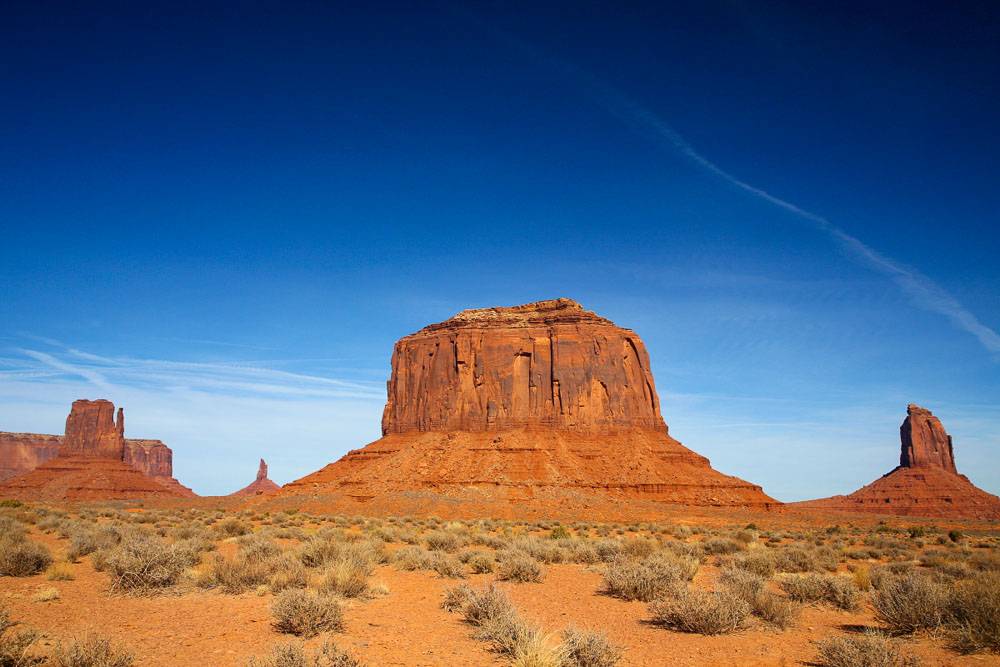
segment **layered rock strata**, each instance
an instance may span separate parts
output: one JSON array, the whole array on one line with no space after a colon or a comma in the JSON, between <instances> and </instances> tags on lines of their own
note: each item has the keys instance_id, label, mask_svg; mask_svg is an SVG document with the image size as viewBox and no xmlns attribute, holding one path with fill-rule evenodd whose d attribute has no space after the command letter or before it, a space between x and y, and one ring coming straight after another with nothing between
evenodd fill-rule
<instances>
[{"instance_id":1,"label":"layered rock strata","mask_svg":"<svg viewBox=\"0 0 1000 667\"><path fill-rule=\"evenodd\" d=\"M535 503L538 514L581 515L599 505L607 519L627 503L678 503L703 506L769 507L777 503L755 485L713 470L708 460L673 440L662 417L646 348L635 332L619 327L566 298L511 307L468 310L401 339L395 346L382 423L383 438L283 488L278 498L310 496L344 508L367 504L386 512L420 512L432 506L436 512L475 514L486 510L503 517Z\"/></svg>"},{"instance_id":2,"label":"layered rock strata","mask_svg":"<svg viewBox=\"0 0 1000 667\"><path fill-rule=\"evenodd\" d=\"M105 400L90 401L80 400L74 402L66 423L66 433L63 437L20 434L20 438L0 438L0 451L31 453L20 460L22 465L35 464L31 470L9 478L0 484L0 496L39 500L90 500L163 496L194 496L193 492L172 478L172 455L168 447L157 441L124 439L124 411L119 409L116 417L113 403ZM3 447L4 441L12 443L10 447ZM146 474L147 468L156 474Z\"/></svg>"},{"instance_id":3,"label":"layered rock strata","mask_svg":"<svg viewBox=\"0 0 1000 667\"><path fill-rule=\"evenodd\" d=\"M1000 498L978 488L964 475L958 473L955 465L952 438L946 432L940 420L928 410L911 403L907 409L907 415L900 428L901 444L900 465L870 484L848 495L841 495L795 504L803 508L864 512L895 515L951 518L1000 519Z\"/></svg>"}]
</instances>

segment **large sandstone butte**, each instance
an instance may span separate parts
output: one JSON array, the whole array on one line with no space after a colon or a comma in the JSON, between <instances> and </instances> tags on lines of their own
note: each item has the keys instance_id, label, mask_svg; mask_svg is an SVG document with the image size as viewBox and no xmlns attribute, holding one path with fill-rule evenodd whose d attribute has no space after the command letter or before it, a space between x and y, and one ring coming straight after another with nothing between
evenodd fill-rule
<instances>
[{"instance_id":1,"label":"large sandstone butte","mask_svg":"<svg viewBox=\"0 0 1000 667\"><path fill-rule=\"evenodd\" d=\"M947 434L940 420L928 410L911 403L907 409L907 415L900 428L901 444L900 465L872 483L850 494L797 503L800 507L927 517L987 519L1000 519L1000 498L978 488L956 470L951 436Z\"/></svg>"},{"instance_id":2,"label":"large sandstone butte","mask_svg":"<svg viewBox=\"0 0 1000 667\"><path fill-rule=\"evenodd\" d=\"M248 496L271 495L279 491L281 487L268 478L268 468L264 459L260 459L258 470L255 480L249 485L229 495L232 496Z\"/></svg>"},{"instance_id":3,"label":"large sandstone butte","mask_svg":"<svg viewBox=\"0 0 1000 667\"><path fill-rule=\"evenodd\" d=\"M0 454L17 465L4 468L35 464L30 470L0 483L0 496L37 500L94 500L169 496L190 497L195 494L172 477L172 452L159 441L124 439L124 412L119 408L116 419L114 405L108 400L75 400L66 422L64 437L29 434L3 434L0 438Z\"/></svg>"},{"instance_id":4,"label":"large sandstone butte","mask_svg":"<svg viewBox=\"0 0 1000 667\"><path fill-rule=\"evenodd\" d=\"M433 513L451 515L618 517L655 514L666 503L708 506L769 507L776 504L760 487L713 470L708 461L671 438L661 414L646 348L638 336L564 298L511 307L468 310L401 339L395 346L382 423L383 437L310 475L283 487L276 500L314 507L382 513Z\"/></svg>"}]
</instances>

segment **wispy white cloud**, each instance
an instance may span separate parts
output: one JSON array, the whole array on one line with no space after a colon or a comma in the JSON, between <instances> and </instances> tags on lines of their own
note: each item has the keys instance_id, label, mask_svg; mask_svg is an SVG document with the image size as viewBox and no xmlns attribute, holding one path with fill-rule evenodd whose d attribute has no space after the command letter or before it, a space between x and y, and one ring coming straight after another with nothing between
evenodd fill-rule
<instances>
[{"instance_id":1,"label":"wispy white cloud","mask_svg":"<svg viewBox=\"0 0 1000 667\"><path fill-rule=\"evenodd\" d=\"M523 52L584 90L596 102L610 113L630 125L642 130L663 148L681 155L705 171L721 179L730 185L809 223L839 245L852 259L888 277L919 308L944 316L957 328L974 336L996 361L1000 361L1000 334L984 324L954 297L928 277L917 270L880 253L826 218L741 179L721 167L698 151L660 115L629 97L616 88L569 63L549 56L515 36L490 26L465 11L458 13L483 25L490 34L511 48Z\"/></svg>"},{"instance_id":2,"label":"wispy white cloud","mask_svg":"<svg viewBox=\"0 0 1000 667\"><path fill-rule=\"evenodd\" d=\"M268 459L273 479L282 483L309 473L378 437L380 413L385 399L385 382L279 370L259 361L184 361L101 355L48 339L51 349L7 348L0 357L0 430L48 433L59 433L72 401L79 398L106 398L127 409L127 436L163 439L174 451L174 475L200 493L219 494L230 492L251 482L258 456ZM362 368L357 374L367 378L370 372ZM298 360L281 360L286 366Z\"/></svg>"}]
</instances>

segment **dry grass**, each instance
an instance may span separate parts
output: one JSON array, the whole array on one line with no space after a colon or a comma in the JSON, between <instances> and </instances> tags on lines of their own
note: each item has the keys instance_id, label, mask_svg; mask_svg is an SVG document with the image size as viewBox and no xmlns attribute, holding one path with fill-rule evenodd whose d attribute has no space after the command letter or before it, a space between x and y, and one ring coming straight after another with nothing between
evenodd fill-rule
<instances>
[{"instance_id":1,"label":"dry grass","mask_svg":"<svg viewBox=\"0 0 1000 667\"><path fill-rule=\"evenodd\" d=\"M876 619L883 624L893 633L901 634L939 627L945 620L951 592L943 585L934 581L928 576L914 573L898 577L889 577L882 581L878 589L873 592L871 600Z\"/></svg>"},{"instance_id":2,"label":"dry grass","mask_svg":"<svg viewBox=\"0 0 1000 667\"><path fill-rule=\"evenodd\" d=\"M18 624L11 620L8 611L0 606L0 667L31 667L45 663L45 659L33 652L40 635L36 631L26 630L15 632L11 629Z\"/></svg>"},{"instance_id":3,"label":"dry grass","mask_svg":"<svg viewBox=\"0 0 1000 667\"><path fill-rule=\"evenodd\" d=\"M52 562L51 554L45 546L26 539L21 534L15 533L0 534L0 575L21 577L34 575L46 569Z\"/></svg>"},{"instance_id":4,"label":"dry grass","mask_svg":"<svg viewBox=\"0 0 1000 667\"><path fill-rule=\"evenodd\" d=\"M964 653L989 651L1000 654L1000 572L984 572L970 580L959 584L954 591L950 606L948 623L953 645L956 649Z\"/></svg>"},{"instance_id":5,"label":"dry grass","mask_svg":"<svg viewBox=\"0 0 1000 667\"><path fill-rule=\"evenodd\" d=\"M154 593L175 585L183 571L190 566L195 555L191 553L143 534L138 533L123 537L121 543L107 551L103 552L102 565L111 575L111 592L138 595L145 595Z\"/></svg>"},{"instance_id":6,"label":"dry grass","mask_svg":"<svg viewBox=\"0 0 1000 667\"><path fill-rule=\"evenodd\" d=\"M722 634L735 631L743 627L751 612L751 607L745 600L727 591L709 592L679 588L650 604L650 611L655 622L672 629L684 632L712 635Z\"/></svg>"},{"instance_id":7,"label":"dry grass","mask_svg":"<svg viewBox=\"0 0 1000 667\"><path fill-rule=\"evenodd\" d=\"M787 577L781 580L781 587L791 599L799 602L814 603L822 602L844 610L857 610L860 605L860 594L851 579L837 575L825 575L809 573L804 575Z\"/></svg>"},{"instance_id":8,"label":"dry grass","mask_svg":"<svg viewBox=\"0 0 1000 667\"><path fill-rule=\"evenodd\" d=\"M327 641L322 645L318 651L309 654L302 643L294 642L278 645L272 648L270 654L262 658L251 658L247 663L247 667L362 667L363 663L338 647L334 643Z\"/></svg>"},{"instance_id":9,"label":"dry grass","mask_svg":"<svg viewBox=\"0 0 1000 667\"><path fill-rule=\"evenodd\" d=\"M287 590L277 595L272 605L273 625L277 631L304 637L311 637L325 631L339 631L343 629L343 614L340 603L334 598L301 590Z\"/></svg>"},{"instance_id":10,"label":"dry grass","mask_svg":"<svg viewBox=\"0 0 1000 667\"><path fill-rule=\"evenodd\" d=\"M620 660L622 656L621 648L611 643L604 633L578 629L571 627L563 631L564 667L614 667Z\"/></svg>"},{"instance_id":11,"label":"dry grass","mask_svg":"<svg viewBox=\"0 0 1000 667\"><path fill-rule=\"evenodd\" d=\"M904 655L900 650L897 643L888 637L877 632L856 636L844 636L829 638L818 643L818 662L825 667L916 667L920 662L914 657Z\"/></svg>"},{"instance_id":12,"label":"dry grass","mask_svg":"<svg viewBox=\"0 0 1000 667\"><path fill-rule=\"evenodd\" d=\"M611 562L607 567L604 574L604 587L608 594L627 600L651 601L669 589L685 581L692 579L698 568L697 559L674 556L668 553L662 552L640 561L636 561L620 557Z\"/></svg>"},{"instance_id":13,"label":"dry grass","mask_svg":"<svg viewBox=\"0 0 1000 667\"><path fill-rule=\"evenodd\" d=\"M540 583L544 577L544 570L536 560L527 554L516 552L503 554L496 566L496 575L499 580L523 583Z\"/></svg>"},{"instance_id":14,"label":"dry grass","mask_svg":"<svg viewBox=\"0 0 1000 667\"><path fill-rule=\"evenodd\" d=\"M81 639L73 640L69 645L65 646L60 642L55 649L52 660L53 667L131 667L134 662L133 654L125 648L114 644L107 638L91 634Z\"/></svg>"}]
</instances>

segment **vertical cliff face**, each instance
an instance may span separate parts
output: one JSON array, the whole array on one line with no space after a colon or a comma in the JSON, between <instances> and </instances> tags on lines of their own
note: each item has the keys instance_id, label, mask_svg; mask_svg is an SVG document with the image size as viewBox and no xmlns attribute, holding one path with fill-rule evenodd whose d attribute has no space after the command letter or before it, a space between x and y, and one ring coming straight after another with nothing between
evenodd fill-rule
<instances>
[{"instance_id":1,"label":"vertical cliff face","mask_svg":"<svg viewBox=\"0 0 1000 667\"><path fill-rule=\"evenodd\" d=\"M877 480L848 495L843 495L800 503L802 507L901 515L910 516L1000 519L1000 498L978 488L966 477L958 473L954 461L952 438L946 432L940 420L928 410L911 403L907 408L907 415L900 428L900 465Z\"/></svg>"},{"instance_id":2,"label":"vertical cliff face","mask_svg":"<svg viewBox=\"0 0 1000 667\"><path fill-rule=\"evenodd\" d=\"M26 433L18 433L0 432L0 482L28 472L43 463L57 456L62 442L62 437L58 436Z\"/></svg>"},{"instance_id":3,"label":"vertical cliff face","mask_svg":"<svg viewBox=\"0 0 1000 667\"><path fill-rule=\"evenodd\" d=\"M949 472L957 474L953 453L952 437L947 434L940 420L928 410L914 404L909 404L906 417L900 428L901 442L900 466L910 468L939 467Z\"/></svg>"},{"instance_id":4,"label":"vertical cliff face","mask_svg":"<svg viewBox=\"0 0 1000 667\"><path fill-rule=\"evenodd\" d=\"M150 476L168 478L172 477L172 450L159 440L139 439L126 439L123 460L137 469Z\"/></svg>"},{"instance_id":5,"label":"vertical cliff face","mask_svg":"<svg viewBox=\"0 0 1000 667\"><path fill-rule=\"evenodd\" d=\"M383 438L304 478L284 486L278 499L307 495L318 509L404 514L431 513L452 516L554 516L613 519L655 515L661 503L765 507L776 503L757 486L713 470L708 461L670 437L663 419L646 348L635 333L589 311L567 298L515 306L468 310L401 339L394 348L382 422Z\"/></svg>"},{"instance_id":6,"label":"vertical cliff face","mask_svg":"<svg viewBox=\"0 0 1000 667\"><path fill-rule=\"evenodd\" d=\"M646 350L638 335L588 311L567 298L514 307L468 310L398 341L393 351L391 375L382 425L383 434L417 431L482 431L526 427L543 427L595 432L625 428L665 429Z\"/></svg>"},{"instance_id":7,"label":"vertical cliff face","mask_svg":"<svg viewBox=\"0 0 1000 667\"><path fill-rule=\"evenodd\" d=\"M123 409L119 409L116 424L114 406L110 401L101 399L93 401L80 399L74 402L66 423L65 435L62 446L61 454L65 456L84 456L122 460L125 452L124 423Z\"/></svg>"}]
</instances>

